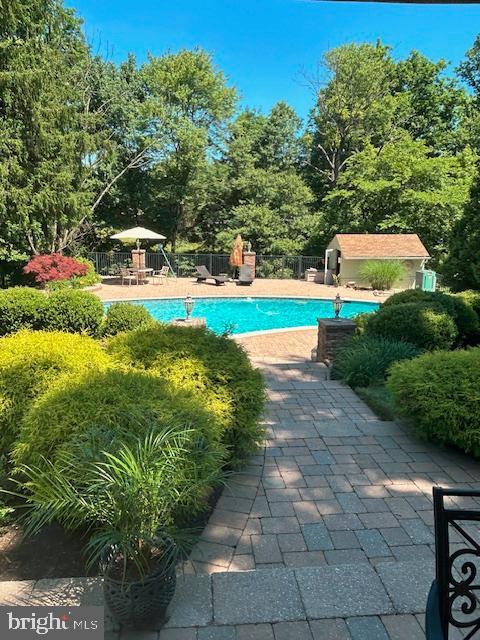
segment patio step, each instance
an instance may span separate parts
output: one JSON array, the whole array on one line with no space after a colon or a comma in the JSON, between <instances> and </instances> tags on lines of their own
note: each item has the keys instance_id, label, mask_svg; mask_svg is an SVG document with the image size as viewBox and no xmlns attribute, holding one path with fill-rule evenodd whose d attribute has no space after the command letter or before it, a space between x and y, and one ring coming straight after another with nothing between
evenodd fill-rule
<instances>
[{"instance_id":1,"label":"patio step","mask_svg":"<svg viewBox=\"0 0 480 640\"><path fill-rule=\"evenodd\" d=\"M211 625L230 625L272 623L277 622L401 614L415 614L424 613L429 588L434 575L433 562L401 561L379 563L376 568L368 563L297 568L263 569L241 572L222 572L209 575L192 575L179 578L176 594L169 610L169 619L165 628L178 628L199 627Z\"/></svg>"}]
</instances>

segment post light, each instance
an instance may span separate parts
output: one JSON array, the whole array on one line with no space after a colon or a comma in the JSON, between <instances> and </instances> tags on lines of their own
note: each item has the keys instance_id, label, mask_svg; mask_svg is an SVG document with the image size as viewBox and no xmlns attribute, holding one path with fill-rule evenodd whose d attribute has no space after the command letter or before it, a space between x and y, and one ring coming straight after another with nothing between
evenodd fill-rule
<instances>
[{"instance_id":1,"label":"post light","mask_svg":"<svg viewBox=\"0 0 480 640\"><path fill-rule=\"evenodd\" d=\"M187 317L186 318L187 321L189 321L195 304L193 298L189 295L188 294L184 301L184 305Z\"/></svg>"},{"instance_id":2,"label":"post light","mask_svg":"<svg viewBox=\"0 0 480 640\"><path fill-rule=\"evenodd\" d=\"M338 319L339 317L340 312L343 306L344 302L340 297L338 293L333 301L333 307L335 315L335 319Z\"/></svg>"}]
</instances>

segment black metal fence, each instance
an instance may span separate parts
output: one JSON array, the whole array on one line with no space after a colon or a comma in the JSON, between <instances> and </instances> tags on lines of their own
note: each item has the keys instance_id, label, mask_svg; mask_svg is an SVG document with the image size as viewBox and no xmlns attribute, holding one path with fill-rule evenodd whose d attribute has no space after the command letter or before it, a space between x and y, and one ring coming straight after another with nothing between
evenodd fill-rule
<instances>
[{"instance_id":1,"label":"black metal fence","mask_svg":"<svg viewBox=\"0 0 480 640\"><path fill-rule=\"evenodd\" d=\"M306 269L313 268L323 271L324 263L323 257L312 256L256 255L256 278L300 279L304 277ZM166 253L167 258L178 277L189 277L193 275L197 266L204 265L213 275L228 274L232 272L228 254L178 254ZM131 266L131 252L92 252L87 256L95 265L96 271L101 275L117 275L121 266ZM146 267L158 270L167 263L161 252L146 252Z\"/></svg>"}]
</instances>

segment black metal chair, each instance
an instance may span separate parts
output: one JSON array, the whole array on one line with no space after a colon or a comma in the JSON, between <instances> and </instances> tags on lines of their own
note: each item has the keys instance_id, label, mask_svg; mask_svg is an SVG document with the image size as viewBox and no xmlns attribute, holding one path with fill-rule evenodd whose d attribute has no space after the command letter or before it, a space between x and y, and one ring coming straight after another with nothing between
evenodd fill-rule
<instances>
[{"instance_id":1,"label":"black metal chair","mask_svg":"<svg viewBox=\"0 0 480 640\"><path fill-rule=\"evenodd\" d=\"M436 577L431 586L427 601L426 622L426 640L449 640L449 628L455 628L463 631L465 640L480 636L480 611L476 608L480 603L478 599L480 592L480 577L477 581L477 572L480 565L480 535L475 539L466 529L469 523L480 522L480 510L445 507L445 497L480 498L480 491L452 489L433 487L435 527L436 561ZM460 541L451 552L451 532L456 532Z\"/></svg>"}]
</instances>

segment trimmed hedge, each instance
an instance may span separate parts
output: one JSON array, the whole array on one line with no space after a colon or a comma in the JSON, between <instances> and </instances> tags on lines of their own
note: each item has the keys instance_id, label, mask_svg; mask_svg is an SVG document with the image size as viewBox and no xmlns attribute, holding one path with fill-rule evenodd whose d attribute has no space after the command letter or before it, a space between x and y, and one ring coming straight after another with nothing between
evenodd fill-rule
<instances>
[{"instance_id":1,"label":"trimmed hedge","mask_svg":"<svg viewBox=\"0 0 480 640\"><path fill-rule=\"evenodd\" d=\"M112 336L121 332L130 331L146 326L152 323L153 319L149 312L143 305L139 305L127 302L118 302L110 305L107 310L102 330L103 335L108 336Z\"/></svg>"},{"instance_id":2,"label":"trimmed hedge","mask_svg":"<svg viewBox=\"0 0 480 640\"><path fill-rule=\"evenodd\" d=\"M86 449L90 458L104 448L114 451L118 444L143 435L151 430L160 431L167 427L182 426L194 428L205 442L219 444L222 431L213 416L202 405L201 399L188 392L173 390L169 384L155 373L142 371L110 369L100 373L65 376L52 385L48 389L25 414L13 456L15 462L28 465L41 464L41 457L54 457L59 447L65 448Z\"/></svg>"},{"instance_id":3,"label":"trimmed hedge","mask_svg":"<svg viewBox=\"0 0 480 640\"><path fill-rule=\"evenodd\" d=\"M106 369L110 363L110 359L98 343L88 337L56 332L31 332L24 331L0 339L0 456L7 453L12 443L18 434L23 417L37 397L47 390L50 384L63 375L81 372L94 372Z\"/></svg>"},{"instance_id":4,"label":"trimmed hedge","mask_svg":"<svg viewBox=\"0 0 480 640\"><path fill-rule=\"evenodd\" d=\"M425 354L411 361L398 363L393 366L387 385L394 397L398 411L410 420L418 433L429 439L457 446L467 452L480 456L480 431L479 426L480 404L480 347L475 349Z\"/></svg>"},{"instance_id":5,"label":"trimmed hedge","mask_svg":"<svg viewBox=\"0 0 480 640\"><path fill-rule=\"evenodd\" d=\"M409 342L421 349L430 350L452 348L458 336L458 331L452 317L440 307L426 304L407 303L397 305L383 306L372 316L367 325L367 330L369 334L393 340Z\"/></svg>"},{"instance_id":6,"label":"trimmed hedge","mask_svg":"<svg viewBox=\"0 0 480 640\"><path fill-rule=\"evenodd\" d=\"M124 444L135 446L139 439L150 433L160 433L173 428L185 429L189 434L187 461L183 470L183 482L192 477L192 486L200 478L218 477L227 453L221 442L221 429L211 412L203 406L202 398L196 394L176 390L157 374L141 371L109 370L102 373L65 376L52 385L29 409L25 415L17 442L13 452L13 461L18 466L25 465L47 470L47 460L61 466L62 454L71 454L78 462L77 468L64 471L72 483L81 482L83 466L102 459L102 452L116 452ZM205 494L199 495L192 492L187 502L182 506L186 512L199 511L205 507Z\"/></svg>"},{"instance_id":7,"label":"trimmed hedge","mask_svg":"<svg viewBox=\"0 0 480 640\"><path fill-rule=\"evenodd\" d=\"M49 295L45 313L44 327L48 330L64 331L71 333L84 333L95 337L99 334L104 312L103 304L99 298L93 294L85 291L71 289L54 291Z\"/></svg>"},{"instance_id":8,"label":"trimmed hedge","mask_svg":"<svg viewBox=\"0 0 480 640\"><path fill-rule=\"evenodd\" d=\"M419 348L406 342L398 341L366 335L361 335L349 341L339 349L334 361L332 373L334 378L341 379L353 387L364 387L374 384L378 384L385 380L389 367L396 361L412 358L420 354Z\"/></svg>"},{"instance_id":9,"label":"trimmed hedge","mask_svg":"<svg viewBox=\"0 0 480 640\"><path fill-rule=\"evenodd\" d=\"M428 292L417 289L412 290L407 290L393 295L382 304L382 308L400 304L411 303L431 304L441 308L452 317L455 322L461 342L468 341L477 334L480 328L479 319L472 306L465 298L440 292Z\"/></svg>"},{"instance_id":10,"label":"trimmed hedge","mask_svg":"<svg viewBox=\"0 0 480 640\"><path fill-rule=\"evenodd\" d=\"M205 328L185 327L158 324L145 329L140 329L130 334L122 334L110 340L107 350L119 363L156 372L176 389L188 389L200 394L206 406L213 411L224 427L223 441L229 451L229 462L235 466L241 463L255 450L264 433L258 423L263 407L265 395L263 379L259 371L252 367L246 354L236 342L226 337L218 336Z\"/></svg>"},{"instance_id":11,"label":"trimmed hedge","mask_svg":"<svg viewBox=\"0 0 480 640\"><path fill-rule=\"evenodd\" d=\"M23 329L39 329L42 325L47 304L47 299L46 295L39 291L28 287L15 287L4 290L0 290L0 336L7 335Z\"/></svg>"}]
</instances>

